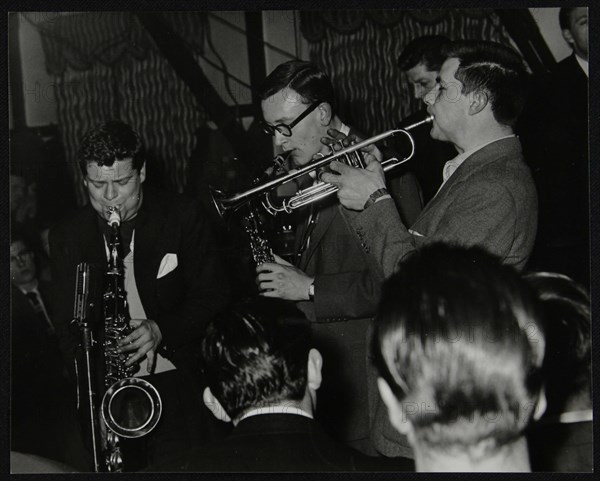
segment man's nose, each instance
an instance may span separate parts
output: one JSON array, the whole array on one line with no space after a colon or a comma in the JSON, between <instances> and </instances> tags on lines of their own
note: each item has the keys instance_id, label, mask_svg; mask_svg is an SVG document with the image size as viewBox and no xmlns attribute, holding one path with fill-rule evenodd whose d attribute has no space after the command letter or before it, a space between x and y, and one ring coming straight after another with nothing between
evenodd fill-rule
<instances>
[{"instance_id":1,"label":"man's nose","mask_svg":"<svg viewBox=\"0 0 600 481\"><path fill-rule=\"evenodd\" d=\"M436 92L437 88L433 88L423 95L423 100L425 104L429 105L433 105L435 101Z\"/></svg>"},{"instance_id":2,"label":"man's nose","mask_svg":"<svg viewBox=\"0 0 600 481\"><path fill-rule=\"evenodd\" d=\"M278 131L275 131L275 136L274 134L275 140L275 145L277 146L281 146L287 137L283 135Z\"/></svg>"},{"instance_id":3,"label":"man's nose","mask_svg":"<svg viewBox=\"0 0 600 481\"><path fill-rule=\"evenodd\" d=\"M414 85L413 88L413 96L415 99L419 99L422 98L423 95L422 88L420 85Z\"/></svg>"},{"instance_id":4,"label":"man's nose","mask_svg":"<svg viewBox=\"0 0 600 481\"><path fill-rule=\"evenodd\" d=\"M110 200L114 200L117 196L117 192L115 187L113 183L109 181L110 182L107 182L104 194L105 199Z\"/></svg>"}]
</instances>

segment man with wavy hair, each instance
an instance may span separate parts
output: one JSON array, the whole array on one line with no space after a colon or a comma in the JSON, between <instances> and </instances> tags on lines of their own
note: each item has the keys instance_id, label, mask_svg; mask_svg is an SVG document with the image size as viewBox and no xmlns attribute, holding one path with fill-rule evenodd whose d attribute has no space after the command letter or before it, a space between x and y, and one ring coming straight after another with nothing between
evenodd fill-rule
<instances>
[{"instance_id":1,"label":"man with wavy hair","mask_svg":"<svg viewBox=\"0 0 600 481\"><path fill-rule=\"evenodd\" d=\"M534 293L514 269L502 265L497 258L477 247L467 248L434 243L409 256L385 285L377 318L375 339L380 362L379 391L388 411L390 422L398 431L406 435L413 449L417 471L531 471L524 431L532 420L541 417L545 408L541 369L544 356L545 339L541 327L541 315Z\"/></svg>"}]
</instances>

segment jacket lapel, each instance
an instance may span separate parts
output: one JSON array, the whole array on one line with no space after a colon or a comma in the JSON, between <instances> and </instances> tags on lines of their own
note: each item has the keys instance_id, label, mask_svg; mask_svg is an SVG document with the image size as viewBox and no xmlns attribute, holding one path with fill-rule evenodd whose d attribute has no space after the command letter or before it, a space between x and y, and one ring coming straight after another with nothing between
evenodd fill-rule
<instances>
[{"instance_id":1,"label":"jacket lapel","mask_svg":"<svg viewBox=\"0 0 600 481\"><path fill-rule=\"evenodd\" d=\"M148 316L155 310L155 299L152 286L154 285L161 259L154 255L158 252L161 233L165 223L163 212L150 191L145 191L143 203L136 220L134 239L134 270L136 283L142 304Z\"/></svg>"},{"instance_id":2,"label":"jacket lapel","mask_svg":"<svg viewBox=\"0 0 600 481\"><path fill-rule=\"evenodd\" d=\"M308 247L302 255L300 262L298 267L302 270L305 270L311 258L336 215L338 215L337 204L329 205L324 207L318 211L318 218L311 234L310 235L310 242Z\"/></svg>"},{"instance_id":3,"label":"jacket lapel","mask_svg":"<svg viewBox=\"0 0 600 481\"><path fill-rule=\"evenodd\" d=\"M426 235L423 225L427 225L427 219L431 213L439 212L438 208L440 204L444 204L449 194L456 185L464 181L470 177L481 168L503 156L515 156L516 152L521 150L520 143L516 137L512 137L493 142L470 155L456 170L448 180L443 185L434 197L424 208L416 220L411 228L421 234Z\"/></svg>"}]
</instances>

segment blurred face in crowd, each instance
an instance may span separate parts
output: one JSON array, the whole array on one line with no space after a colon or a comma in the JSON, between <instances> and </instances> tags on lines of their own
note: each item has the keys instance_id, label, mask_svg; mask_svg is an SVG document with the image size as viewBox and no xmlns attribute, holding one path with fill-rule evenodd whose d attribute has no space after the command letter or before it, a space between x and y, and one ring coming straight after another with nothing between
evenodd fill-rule
<instances>
[{"instance_id":1,"label":"blurred face in crowd","mask_svg":"<svg viewBox=\"0 0 600 481\"><path fill-rule=\"evenodd\" d=\"M456 58L449 58L442 65L435 87L425 95L424 100L428 107L427 110L434 118L430 134L432 138L443 141L451 142L456 144L457 136L464 128L469 107L469 101L468 97L462 94L463 86L461 82L455 78L455 74L459 66L459 60Z\"/></svg>"},{"instance_id":2,"label":"blurred face in crowd","mask_svg":"<svg viewBox=\"0 0 600 481\"><path fill-rule=\"evenodd\" d=\"M588 60L588 7L576 7L571 13L569 19L569 28L562 31L564 39L570 44L577 55L586 60Z\"/></svg>"},{"instance_id":3,"label":"blurred face in crowd","mask_svg":"<svg viewBox=\"0 0 600 481\"><path fill-rule=\"evenodd\" d=\"M27 187L25 180L23 177L11 174L10 177L10 199L11 213L16 211L22 204L25 200Z\"/></svg>"},{"instance_id":4,"label":"blurred face in crowd","mask_svg":"<svg viewBox=\"0 0 600 481\"><path fill-rule=\"evenodd\" d=\"M36 271L33 252L27 247L23 241L18 240L11 243L10 250L10 270L12 283L17 286L29 283L35 279Z\"/></svg>"},{"instance_id":5,"label":"blurred face in crowd","mask_svg":"<svg viewBox=\"0 0 600 481\"><path fill-rule=\"evenodd\" d=\"M428 70L427 66L423 63L419 63L405 72L409 81L413 88L413 95L415 99L421 99L431 90L435 87L436 82L436 78L439 73L435 70Z\"/></svg>"},{"instance_id":6,"label":"blurred face in crowd","mask_svg":"<svg viewBox=\"0 0 600 481\"><path fill-rule=\"evenodd\" d=\"M292 162L297 166L302 166L308 164L316 153L320 152L324 146L319 140L327 134L327 130L331 117L331 110L328 103L322 103L292 128L292 135L288 137L277 131L275 133L275 144L281 147L284 152L290 152ZM286 88L261 102L264 121L272 126L280 124L289 125L310 107L311 103L303 103L304 99L292 89Z\"/></svg>"},{"instance_id":7,"label":"blurred face in crowd","mask_svg":"<svg viewBox=\"0 0 600 481\"><path fill-rule=\"evenodd\" d=\"M132 167L132 158L116 161L110 166L100 166L95 162L87 162L87 174L84 180L92 206L104 219L108 220L109 216L107 212L108 207L118 206L121 214L121 218L124 222L134 217L141 206L142 200L142 184L145 179L145 163L139 172Z\"/></svg>"}]
</instances>

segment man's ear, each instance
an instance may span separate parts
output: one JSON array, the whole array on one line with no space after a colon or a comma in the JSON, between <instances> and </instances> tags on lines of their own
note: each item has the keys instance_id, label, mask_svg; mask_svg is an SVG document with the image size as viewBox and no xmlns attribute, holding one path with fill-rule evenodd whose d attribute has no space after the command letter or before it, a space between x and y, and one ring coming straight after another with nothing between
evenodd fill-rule
<instances>
[{"instance_id":1,"label":"man's ear","mask_svg":"<svg viewBox=\"0 0 600 481\"><path fill-rule=\"evenodd\" d=\"M220 403L213 394L209 387L206 387L203 393L203 400L205 405L218 420L225 422L231 422L231 419L224 409Z\"/></svg>"},{"instance_id":2,"label":"man's ear","mask_svg":"<svg viewBox=\"0 0 600 481\"><path fill-rule=\"evenodd\" d=\"M331 105L327 102L322 102L317 108L319 115L319 120L322 125L330 125L333 115L332 109Z\"/></svg>"},{"instance_id":3,"label":"man's ear","mask_svg":"<svg viewBox=\"0 0 600 481\"><path fill-rule=\"evenodd\" d=\"M382 399L387 408L390 422L395 429L400 433L408 436L412 429L410 421L405 418L401 404L394 394L389 385L383 378L379 377L377 380L379 392Z\"/></svg>"},{"instance_id":4,"label":"man's ear","mask_svg":"<svg viewBox=\"0 0 600 481\"><path fill-rule=\"evenodd\" d=\"M570 46L572 46L574 43L573 35L569 29L564 29L561 31L564 39L569 45Z\"/></svg>"},{"instance_id":5,"label":"man's ear","mask_svg":"<svg viewBox=\"0 0 600 481\"><path fill-rule=\"evenodd\" d=\"M474 115L482 111L488 104L489 99L488 95L485 91L481 90L477 90L470 93L469 96L470 97L469 102L469 115Z\"/></svg>"},{"instance_id":6,"label":"man's ear","mask_svg":"<svg viewBox=\"0 0 600 481\"><path fill-rule=\"evenodd\" d=\"M142 183L145 181L146 175L146 162L144 162L144 163L140 169L139 174L140 179L140 183Z\"/></svg>"},{"instance_id":7,"label":"man's ear","mask_svg":"<svg viewBox=\"0 0 600 481\"><path fill-rule=\"evenodd\" d=\"M540 394L536 403L535 410L533 416L533 421L538 421L542 417L545 412L547 408L547 399L545 393L545 389L546 388L542 387Z\"/></svg>"},{"instance_id":8,"label":"man's ear","mask_svg":"<svg viewBox=\"0 0 600 481\"><path fill-rule=\"evenodd\" d=\"M322 356L318 350L313 348L314 349L310 349L308 357L307 374L307 383L309 388L315 391L319 389L322 381L322 367L323 361Z\"/></svg>"}]
</instances>

